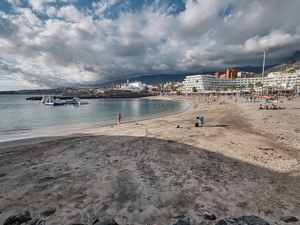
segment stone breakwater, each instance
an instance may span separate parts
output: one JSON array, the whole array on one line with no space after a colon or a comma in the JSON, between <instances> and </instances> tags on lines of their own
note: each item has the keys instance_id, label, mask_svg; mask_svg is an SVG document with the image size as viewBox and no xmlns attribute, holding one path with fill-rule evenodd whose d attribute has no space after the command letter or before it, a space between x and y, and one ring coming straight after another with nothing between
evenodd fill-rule
<instances>
[{"instance_id":1,"label":"stone breakwater","mask_svg":"<svg viewBox=\"0 0 300 225\"><path fill-rule=\"evenodd\" d=\"M257 216L252 215L248 216L242 216L238 218L234 218L232 217L228 218L224 218L215 223L215 225L270 225L270 223ZM29 225L45 225L46 221L38 218L33 219L29 211L24 211L23 213L15 215L8 217L4 223L4 225L18 225L22 224ZM169 221L173 225L193 225L190 220L190 218L183 215L175 216ZM217 220L217 216L213 213L208 210L199 209L197 212L197 215L202 216L204 220L208 220L212 221ZM113 219L103 219L96 218L92 224L93 225L120 225ZM291 222L296 222L299 220L293 216L287 216L279 218L286 223ZM46 217L51 215L55 213L55 210L49 210L42 213L41 215ZM83 223L70 223L70 225L88 225ZM201 223L203 224L203 220Z\"/></svg>"},{"instance_id":2,"label":"stone breakwater","mask_svg":"<svg viewBox=\"0 0 300 225\"><path fill-rule=\"evenodd\" d=\"M64 99L71 99L74 97L78 97L81 99L90 99L109 98L139 98L153 96L153 94L146 93L128 92L109 92L99 95L78 95L80 94L74 95L70 95L54 96L55 98ZM42 96L32 96L27 98L25 99L27 100L42 100Z\"/></svg>"}]
</instances>

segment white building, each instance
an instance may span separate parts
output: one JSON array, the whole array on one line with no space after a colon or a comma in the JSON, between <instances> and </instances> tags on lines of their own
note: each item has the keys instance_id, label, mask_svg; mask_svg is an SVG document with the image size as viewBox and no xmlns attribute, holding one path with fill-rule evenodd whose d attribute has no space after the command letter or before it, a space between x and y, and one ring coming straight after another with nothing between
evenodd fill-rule
<instances>
[{"instance_id":1,"label":"white building","mask_svg":"<svg viewBox=\"0 0 300 225\"><path fill-rule=\"evenodd\" d=\"M127 79L127 83L121 84L119 88L122 90L129 90L133 92L142 92L146 86L148 87L148 91L151 92L152 90L152 85L147 85L144 83L139 82L141 81L135 81L132 83L129 82L129 79Z\"/></svg>"},{"instance_id":2,"label":"white building","mask_svg":"<svg viewBox=\"0 0 300 225\"><path fill-rule=\"evenodd\" d=\"M208 91L213 91L218 90L222 91L226 89L229 90L230 85L236 85L236 92L243 91L248 91L249 89L248 84L253 84L255 91L261 91L261 87L254 86L258 83L263 84L263 87L269 90L275 90L280 91L291 90L295 84L300 83L300 70L295 71L297 72L291 74L289 73L274 72L269 74L265 77L241 78L229 79L217 78L213 75L205 74L207 75L198 75L188 76L184 79L183 84L181 91L183 93L193 93L193 87L195 87L198 93L204 93Z\"/></svg>"}]
</instances>

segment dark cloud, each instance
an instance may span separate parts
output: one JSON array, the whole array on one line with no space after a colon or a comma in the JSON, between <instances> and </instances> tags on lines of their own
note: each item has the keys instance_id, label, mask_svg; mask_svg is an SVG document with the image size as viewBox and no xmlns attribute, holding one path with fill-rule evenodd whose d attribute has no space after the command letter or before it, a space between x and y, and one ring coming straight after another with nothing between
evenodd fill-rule
<instances>
[{"instance_id":1,"label":"dark cloud","mask_svg":"<svg viewBox=\"0 0 300 225\"><path fill-rule=\"evenodd\" d=\"M84 71L86 71L94 73L96 72L95 68L93 66L85 65L82 67L83 72Z\"/></svg>"},{"instance_id":2,"label":"dark cloud","mask_svg":"<svg viewBox=\"0 0 300 225\"><path fill-rule=\"evenodd\" d=\"M130 3L116 0L112 1L108 0L95 4L89 9L87 5L76 8L75 1L71 4L55 4L45 0L29 1L21 6L12 2L14 12L0 12L0 46L1 56L0 75L14 76L27 82L49 87L65 85L69 86L80 83L93 83L141 75L175 73L194 73L235 66L262 66L262 49L269 48L266 59L266 65L276 64L299 49L300 35L300 19L297 12L300 7L300 0L291 0L287 3L280 0L267 1L253 0L225 0L221 1L213 0L185 0L183 5L156 3L133 10L129 10ZM122 4L122 10L116 11L119 7L115 4Z\"/></svg>"}]
</instances>

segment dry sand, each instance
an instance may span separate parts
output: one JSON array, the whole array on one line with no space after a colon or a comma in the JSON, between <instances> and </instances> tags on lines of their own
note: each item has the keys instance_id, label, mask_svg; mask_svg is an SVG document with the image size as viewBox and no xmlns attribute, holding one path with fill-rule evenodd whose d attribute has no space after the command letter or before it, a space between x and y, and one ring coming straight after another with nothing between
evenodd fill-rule
<instances>
[{"instance_id":1,"label":"dry sand","mask_svg":"<svg viewBox=\"0 0 300 225\"><path fill-rule=\"evenodd\" d=\"M94 129L83 133L61 138L52 139L38 139L9 143L1 143L0 152L0 224L3 224L6 218L26 210L30 211L32 217L46 220L46 224L73 224L77 223L92 224L96 218L114 218L118 224L171 224L171 218L183 214L191 219L191 224L215 224L218 220L228 217L239 217L243 215L256 215L272 224L284 224L279 218L283 216L295 216L300 220L300 99L283 102L284 110L258 110L258 103L249 103L242 99L235 102L223 96L226 104L220 105L216 102L204 103L203 99L193 98L177 98L177 100L190 101L192 105L191 109L180 114ZM196 211L200 209L206 209L216 214L217 221L204 220ZM197 115L204 115L205 123L203 127L194 127ZM290 224L300 224L298 221Z\"/></svg>"}]
</instances>

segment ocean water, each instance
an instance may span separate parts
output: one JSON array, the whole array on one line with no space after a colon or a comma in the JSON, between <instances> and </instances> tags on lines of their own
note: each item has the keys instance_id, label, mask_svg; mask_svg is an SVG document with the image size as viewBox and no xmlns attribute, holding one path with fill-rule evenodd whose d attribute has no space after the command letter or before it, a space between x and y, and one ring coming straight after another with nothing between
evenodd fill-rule
<instances>
[{"instance_id":1,"label":"ocean water","mask_svg":"<svg viewBox=\"0 0 300 225\"><path fill-rule=\"evenodd\" d=\"M27 100L28 95L0 95L0 142L40 136L52 135L59 132L74 130L80 132L80 128L86 128L91 126L117 124L117 115L120 111L123 117L122 122L134 121L179 112L188 108L190 104L185 102L177 101L160 100L143 98L135 99L82 99L90 104L77 106L76 105L58 106L53 106L45 105L39 101ZM163 104L163 106L156 106L159 104Z\"/></svg>"}]
</instances>

